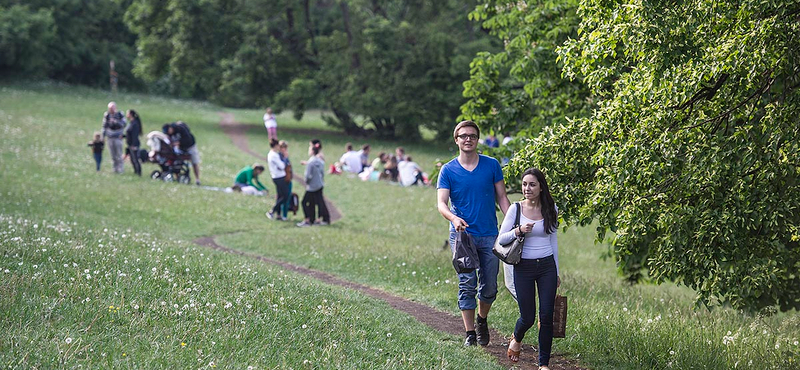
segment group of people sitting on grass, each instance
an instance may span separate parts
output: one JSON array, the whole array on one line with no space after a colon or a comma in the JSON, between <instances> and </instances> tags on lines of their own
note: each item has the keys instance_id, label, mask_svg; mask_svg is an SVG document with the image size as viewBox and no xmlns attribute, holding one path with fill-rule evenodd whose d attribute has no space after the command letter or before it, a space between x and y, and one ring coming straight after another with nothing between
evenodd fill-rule
<instances>
[{"instance_id":1,"label":"group of people sitting on grass","mask_svg":"<svg viewBox=\"0 0 800 370\"><path fill-rule=\"evenodd\" d=\"M289 221L288 212L295 212L302 207L304 215L304 219L296 225L300 228L315 225L328 225L330 221L330 215L323 195L325 164L321 141L317 139L310 140L308 150L309 160L301 161L301 165L306 165L304 176L301 181L305 186L305 193L301 201L292 191L292 183L294 176L292 165L289 157L288 142L271 138L270 143L270 151L267 157L267 167L257 163L245 167L239 171L234 180L233 190L252 195L266 195L268 191L266 186L260 182L259 177L268 167L271 177L276 189L276 201L271 210L266 213L268 218L280 221Z\"/></svg>"},{"instance_id":2,"label":"group of people sitting on grass","mask_svg":"<svg viewBox=\"0 0 800 370\"><path fill-rule=\"evenodd\" d=\"M200 161L200 155L196 145L195 138L186 124L180 121L163 125L161 131L153 131L147 134L147 142L151 150L148 152L140 149L140 138L143 132L141 118L135 110L129 109L126 114L118 111L116 103L112 101L108 103L107 110L103 115L101 131L95 133L93 139L88 144L92 149L97 171L100 171L102 159L103 149L107 144L112 160L114 173L123 173L124 160L129 159L136 175L141 176L141 161L157 161L158 155L165 145L173 152L177 154L184 154L190 159L195 176L196 184L200 185L199 167ZM123 155L123 138L127 146Z\"/></svg>"},{"instance_id":3,"label":"group of people sitting on grass","mask_svg":"<svg viewBox=\"0 0 800 370\"><path fill-rule=\"evenodd\" d=\"M383 180L398 183L403 186L425 185L429 183L426 175L421 168L405 151L403 147L397 147L394 154L380 152L373 160L369 160L370 144L364 144L360 150L354 151L352 143L346 143L345 152L338 161L331 166L329 172L335 174L346 172L356 174L364 181L378 181Z\"/></svg>"}]
</instances>

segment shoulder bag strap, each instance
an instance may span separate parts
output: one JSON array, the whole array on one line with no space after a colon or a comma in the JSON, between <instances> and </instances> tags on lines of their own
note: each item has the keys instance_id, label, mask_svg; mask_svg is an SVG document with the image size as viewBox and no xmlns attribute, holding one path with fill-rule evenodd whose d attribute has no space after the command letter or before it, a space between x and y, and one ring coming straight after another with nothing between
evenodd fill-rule
<instances>
[{"instance_id":1,"label":"shoulder bag strap","mask_svg":"<svg viewBox=\"0 0 800 370\"><path fill-rule=\"evenodd\" d=\"M515 228L520 226L521 205L521 204L517 202L516 204L515 202L516 208L516 213L515 224Z\"/></svg>"}]
</instances>

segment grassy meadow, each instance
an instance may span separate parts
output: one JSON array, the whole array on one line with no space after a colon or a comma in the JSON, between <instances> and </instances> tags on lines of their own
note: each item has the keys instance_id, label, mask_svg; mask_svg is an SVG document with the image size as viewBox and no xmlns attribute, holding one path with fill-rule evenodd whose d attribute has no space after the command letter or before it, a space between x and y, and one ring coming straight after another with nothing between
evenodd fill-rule
<instances>
[{"instance_id":1,"label":"grassy meadow","mask_svg":"<svg viewBox=\"0 0 800 370\"><path fill-rule=\"evenodd\" d=\"M480 350L461 348L461 338L432 330L377 300L249 259L214 251L191 243L194 238L216 234L221 245L327 272L456 314L457 277L451 267L449 250L442 248L448 226L435 209L435 190L361 181L347 176L326 176L325 193L342 212L344 218L328 227L295 228L294 223L269 221L264 214L272 204L272 197L250 197L136 177L127 163L124 175L113 175L107 150L100 174L95 172L88 142L99 126L109 95L92 89L48 83L0 86L0 280L0 368L233 368L237 369L374 368L421 369L501 368L491 357ZM764 317L745 315L730 309L696 309L692 291L672 285L627 285L618 279L612 262L598 259L608 246L594 244L592 228L571 228L558 237L563 287L559 290L570 299L568 337L554 341L554 352L572 358L593 369L663 369L800 368L800 314L793 312ZM224 109L207 103L122 93L114 99L121 109L135 109L141 114L145 133L178 119L188 122L197 139L202 158L201 177L204 185L229 187L238 169L257 160L236 148L219 127L221 110L235 115L235 121L251 125L248 135L250 148L265 155L268 149L260 111ZM344 136L325 127L318 112L310 112L298 123L286 111L278 117L278 135L289 142L291 159L300 172L311 130L322 140L329 165L340 156L345 142L371 143L373 156L401 145L430 173L436 160L449 160L455 148L449 143L372 141ZM517 314L514 300L502 289L490 318L490 325L510 336ZM524 341L535 345L535 330ZM535 361L529 349L522 361ZM302 197L303 189L296 183L293 190ZM157 167L144 164L145 175ZM267 175L264 182L275 193Z\"/></svg>"}]
</instances>

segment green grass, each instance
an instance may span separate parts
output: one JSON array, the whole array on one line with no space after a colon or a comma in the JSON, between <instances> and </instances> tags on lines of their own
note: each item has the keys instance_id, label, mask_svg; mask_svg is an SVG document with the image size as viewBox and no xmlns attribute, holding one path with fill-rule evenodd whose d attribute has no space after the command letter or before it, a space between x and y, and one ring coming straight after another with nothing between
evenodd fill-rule
<instances>
[{"instance_id":1,"label":"green grass","mask_svg":"<svg viewBox=\"0 0 800 370\"><path fill-rule=\"evenodd\" d=\"M15 368L94 367L205 367L212 362L221 368L455 368L496 366L480 351L461 350L458 338L430 330L376 300L236 256L218 253L190 244L193 237L222 234L220 244L317 269L397 294L457 315L457 279L451 267L449 251L442 248L448 226L435 209L435 190L366 182L344 176L326 176L325 191L345 216L331 227L296 228L290 223L269 222L264 216L272 198L251 197L141 179L128 173L113 176L106 153L103 172L96 174L87 141L98 126L109 95L95 90L50 83L0 87L0 169L0 313L0 365ZM570 298L568 338L555 340L554 350L596 369L687 368L799 368L800 315L795 312L755 318L729 309L695 309L691 290L669 284L628 286L616 276L613 262L597 258L609 247L594 244L592 230L571 228L559 238L563 293ZM120 107L138 109L147 132L179 118L190 124L203 157L202 178L205 185L229 186L238 169L256 159L236 149L218 127L220 108L205 103L123 93L115 99ZM291 158L300 172L310 137L281 128L319 129L329 164L338 157L345 142L364 142L329 131L313 112L297 123L286 112L279 117L279 135L290 142ZM373 142L373 154L401 145L430 172L436 159L449 159L449 144ZM509 336L516 318L516 305L503 289L493 309L490 324ZM267 147L260 111L226 110L253 127L248 133L250 148L266 155ZM526 343L535 343L535 331L526 336Z\"/></svg>"}]
</instances>

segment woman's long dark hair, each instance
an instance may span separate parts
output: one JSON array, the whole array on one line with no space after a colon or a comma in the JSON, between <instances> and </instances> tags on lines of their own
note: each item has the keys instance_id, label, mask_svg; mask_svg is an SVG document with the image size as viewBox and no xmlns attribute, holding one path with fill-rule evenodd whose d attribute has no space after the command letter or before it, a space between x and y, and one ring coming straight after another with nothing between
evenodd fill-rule
<instances>
[{"instance_id":1,"label":"woman's long dark hair","mask_svg":"<svg viewBox=\"0 0 800 370\"><path fill-rule=\"evenodd\" d=\"M140 138L143 134L143 129L140 117L136 111L132 109L129 109L128 112L133 118L133 120L135 120L139 121L140 128L139 133Z\"/></svg>"},{"instance_id":2,"label":"woman's long dark hair","mask_svg":"<svg viewBox=\"0 0 800 370\"><path fill-rule=\"evenodd\" d=\"M544 219L544 229L548 235L557 231L558 225L558 217L554 201L551 195L544 175L541 170L534 168L530 168L523 173L521 179L528 175L533 175L537 180L541 189L540 194L541 211Z\"/></svg>"}]
</instances>

